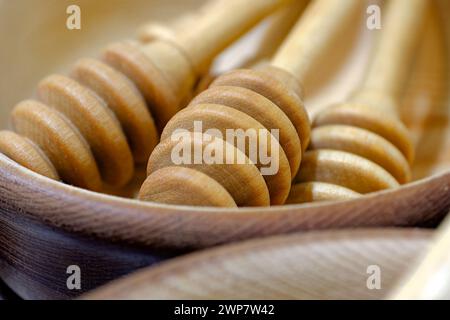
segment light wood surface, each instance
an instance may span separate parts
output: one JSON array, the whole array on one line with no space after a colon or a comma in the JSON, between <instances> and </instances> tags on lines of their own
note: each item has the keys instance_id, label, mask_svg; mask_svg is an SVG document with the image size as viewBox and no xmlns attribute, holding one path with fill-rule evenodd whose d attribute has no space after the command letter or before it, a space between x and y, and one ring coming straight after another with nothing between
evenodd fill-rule
<instances>
[{"instance_id":1,"label":"light wood surface","mask_svg":"<svg viewBox=\"0 0 450 320\"><path fill-rule=\"evenodd\" d=\"M449 285L450 275L450 259L449 255L450 241L450 220L447 218L435 233L427 251L422 254L420 259L404 274L403 278L392 291L388 297L399 300L450 300L450 289Z\"/></svg>"},{"instance_id":2,"label":"light wood surface","mask_svg":"<svg viewBox=\"0 0 450 320\"><path fill-rule=\"evenodd\" d=\"M277 52L271 62L272 65L287 71L296 77L302 85L305 81L306 75L317 66L317 62L321 56L325 54L328 50L333 50L330 47L335 37L339 36L348 24L354 23L363 8L363 2L351 0L330 0L326 1L313 1L291 32L286 40Z\"/></svg>"},{"instance_id":3,"label":"light wood surface","mask_svg":"<svg viewBox=\"0 0 450 320\"><path fill-rule=\"evenodd\" d=\"M431 233L428 231L406 230L370 230L327 232L265 239L218 248L176 259L152 268L145 269L108 285L84 296L83 299L379 299L385 297L411 263L415 261L427 247ZM380 289L369 289L370 277L374 273L373 268L378 268L380 283Z\"/></svg>"},{"instance_id":4,"label":"light wood surface","mask_svg":"<svg viewBox=\"0 0 450 320\"><path fill-rule=\"evenodd\" d=\"M83 289L88 290L137 269L167 258L176 252L190 250L257 237L318 229L371 226L402 226L435 225L449 210L450 167L449 84L448 80L449 70L447 44L449 40L450 20L447 16L450 9L449 1L432 1L433 7L418 53L418 60L414 65L400 109L400 115L411 133L416 150L416 158L412 168L413 182L396 189L387 190L344 202L295 205L280 207L248 209L222 209L159 205L147 202L143 203L89 192L42 177L10 161L7 157L0 155L0 227L7 232L0 235L0 253L6 265L0 267L1 275L10 286L23 297L30 298L72 297L77 294L66 289L65 263L81 262L87 284ZM133 1L133 5L119 0L79 1L44 0L43 10L26 11L29 1L2 1L0 25L0 36L13 46L4 46L0 52L0 66L4 76L0 77L0 121L6 125L9 112L18 100L30 95L38 81L50 73L67 71L74 61L83 56L93 56L107 43L133 34L137 26L153 17L162 20L175 17L196 6L196 1ZM368 59L376 32L366 31L365 22L358 27L356 40L343 36L342 47L349 47L350 54L337 64L330 76L330 55L318 63L327 67L314 76L330 77L327 82L312 90L308 87L305 103L312 118L321 110L338 101L343 101L363 79L365 63ZM64 23L66 5L73 2L81 3L83 10L85 24L81 33L73 33L53 26ZM243 50L239 49L231 58L240 61ZM42 274L52 275L45 279L40 278ZM15 19L19 14L25 19ZM14 25L15 33L9 32Z\"/></svg>"},{"instance_id":5,"label":"light wood surface","mask_svg":"<svg viewBox=\"0 0 450 320\"><path fill-rule=\"evenodd\" d=\"M315 116L310 150L305 156L309 161L301 170L296 178L297 183L323 182L345 187L361 193L373 192L381 189L398 187L399 183L408 182L411 178L410 166L414 160L414 146L406 127L398 117L398 101L404 88L418 45L420 36L424 34L424 22L428 16L429 2L425 0L406 1L402 0L393 0L385 4L383 26L367 71L366 78L359 89L351 98L349 102L329 107ZM330 187L329 200L338 199Z\"/></svg>"},{"instance_id":6,"label":"light wood surface","mask_svg":"<svg viewBox=\"0 0 450 320\"><path fill-rule=\"evenodd\" d=\"M246 2L235 0L218 0L212 3L201 19L196 19L192 25L177 36L177 42L188 55L191 62L194 66L196 70L200 71L209 66L210 61L226 47L241 36L263 18L273 12L283 4L287 4L291 0L262 0L255 2L250 6Z\"/></svg>"},{"instance_id":7,"label":"light wood surface","mask_svg":"<svg viewBox=\"0 0 450 320\"><path fill-rule=\"evenodd\" d=\"M298 172L302 153L309 144L309 133L310 123L303 104L303 92L297 74L302 65L314 64L323 53L336 35L347 25L361 8L361 2L354 0L339 1L331 0L318 0L311 3L283 44L270 65L261 66L255 70L239 70L220 76L211 84L211 88L203 92L191 102L186 110L175 115L168 123L162 135L162 143L177 129L193 131L194 121L202 121L204 129L220 129L223 135L226 128L250 130L273 129L279 130L280 152L278 158L279 168L276 174L263 174L271 199L270 205L284 204L290 191L290 183ZM170 153L166 152L166 160L161 162L160 149L156 148L150 158L149 168L156 162L170 165ZM268 105L274 109L278 108L278 113L284 113L285 117L277 117L283 121L274 124L273 119L277 114L269 114L263 111L269 109L264 105ZM221 185L228 186L237 178L233 175L216 177ZM146 181L140 191L140 196L145 198L145 194L152 191L152 185ZM193 198L186 192L178 202L188 204ZM195 167L205 172L210 164L201 163ZM259 158L253 161L258 168L262 168L262 160ZM152 198L157 202L168 200L162 193L161 199ZM244 180L240 182L244 186L254 182ZM260 151L268 148L257 144ZM288 156L289 166L284 164L286 156ZM156 174L153 170L148 170L149 175ZM236 203L242 207L242 203L235 198ZM236 112L230 108L237 109L246 113ZM235 194L235 190L227 189L230 193ZM249 101L255 105L248 108ZM297 138L292 128L294 127L297 131ZM258 190L265 190L262 185ZM290 141L294 141L292 149ZM229 111L220 110L225 108Z\"/></svg>"},{"instance_id":8,"label":"light wood surface","mask_svg":"<svg viewBox=\"0 0 450 320\"><path fill-rule=\"evenodd\" d=\"M5 232L1 235L6 240L0 242L0 250L5 266L0 269L1 276L12 289L24 298L63 298L72 297L139 268L155 263L181 253L246 239L304 231L343 228L393 226L433 226L447 213L450 206L448 191L450 187L450 175L446 174L424 179L397 189L372 194L344 202L299 205L273 206L269 208L241 209L228 209L161 205L98 194L69 186L33 173L0 155L1 194L4 205L1 207L0 224ZM82 292L67 291L65 268L74 261L81 264L86 281ZM48 281L35 281L39 274L51 274ZM36 183L30 183L30 175ZM22 269L22 265L31 267Z\"/></svg>"},{"instance_id":9,"label":"light wood surface","mask_svg":"<svg viewBox=\"0 0 450 320\"><path fill-rule=\"evenodd\" d=\"M36 144L32 146L23 143L13 152L16 145L4 135L0 135L2 151L29 169L40 169L39 173L49 176L49 166L43 166L44 161L50 159L57 172L64 182L92 190L105 192L110 188L120 188L130 183L134 175L134 164L147 160L158 139L156 127L161 130L169 119L183 107L182 102L194 89L195 82L202 73L203 64L209 65L212 59L230 44L267 15L289 1L269 0L259 1L253 6L247 6L241 1L234 0L230 1L215 0L208 3L197 12L194 20L185 17L185 24L190 19L191 25L179 30L175 40L164 37L141 45L130 42L115 43L107 47L102 57L106 63L90 59L81 60L75 66L71 75L74 79L59 75L51 75L40 81L37 91L37 99L50 108L56 115L48 119L65 117L57 125L49 121L41 121L33 115L35 110L24 110L33 103L24 103L17 105L21 112L13 111L12 128ZM33 164L37 147L42 149L37 153L46 154L47 159L39 158L40 165ZM66 153L70 154L70 168L65 168ZM53 127L60 127L66 123L64 134ZM144 98L146 98L151 114L146 109ZM151 116L155 116L156 128ZM54 143L60 148L51 148ZM26 156L29 151L34 157Z\"/></svg>"}]
</instances>

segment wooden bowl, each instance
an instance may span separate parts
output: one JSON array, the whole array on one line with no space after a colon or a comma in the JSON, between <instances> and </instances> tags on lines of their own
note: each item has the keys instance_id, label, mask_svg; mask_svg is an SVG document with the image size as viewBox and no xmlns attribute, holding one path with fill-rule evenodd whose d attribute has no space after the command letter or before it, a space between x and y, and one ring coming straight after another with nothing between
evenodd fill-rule
<instances>
[{"instance_id":1,"label":"wooden bowl","mask_svg":"<svg viewBox=\"0 0 450 320\"><path fill-rule=\"evenodd\" d=\"M261 240L255 240L208 250L172 260L155 267L145 269L107 285L83 297L87 299L285 299L380 299L386 296L413 262L421 257L421 252L427 248L432 231L406 229L402 230L386 229L373 229L373 230L313 232L301 235L280 236ZM375 279L379 274L379 283Z\"/></svg>"},{"instance_id":2,"label":"wooden bowl","mask_svg":"<svg viewBox=\"0 0 450 320\"><path fill-rule=\"evenodd\" d=\"M67 298L77 296L106 282L141 268L186 252L246 239L318 229L396 226L429 226L438 223L450 208L450 100L448 96L449 56L446 46L450 43L449 2L438 1L432 17L402 110L404 121L412 131L417 147L417 158L414 168L414 182L397 189L371 194L356 200L337 203L323 203L265 208L223 209L173 206L148 203L86 191L42 177L14 163L0 154L0 277L23 298ZM80 4L86 19L81 32L65 30L65 9L69 2L50 0L42 0L44 10L32 10L33 18L26 16L16 20L18 14L27 15L28 1L0 2L0 35L6 44L0 53L1 85L0 90L1 122L6 123L9 112L16 102L29 96L39 79L52 72L67 70L67 66L81 56L94 54L109 41L132 35L136 27L151 18L171 16L196 6L199 1L176 2L137 0L125 6L122 1L69 1ZM372 42L373 34L364 29L354 43L347 43L354 50L327 81L320 81L311 76L311 83L321 84L309 88L310 98L307 102L311 115L331 103L343 100L359 82ZM82 272L82 290L68 290L66 269L69 265L78 265ZM14 36L7 31L14 28Z\"/></svg>"}]
</instances>

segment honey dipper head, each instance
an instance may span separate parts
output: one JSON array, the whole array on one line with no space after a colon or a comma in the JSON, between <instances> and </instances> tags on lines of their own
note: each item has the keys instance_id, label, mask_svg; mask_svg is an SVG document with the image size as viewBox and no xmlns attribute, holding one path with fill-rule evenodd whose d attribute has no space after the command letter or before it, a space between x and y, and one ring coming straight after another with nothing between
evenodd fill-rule
<instances>
[{"instance_id":1,"label":"honey dipper head","mask_svg":"<svg viewBox=\"0 0 450 320\"><path fill-rule=\"evenodd\" d=\"M183 167L175 166L169 166L156 171L146 179L141 188L139 194L139 199L145 201L151 201L161 203L179 205L201 206L220 207L236 207L235 201L225 188L215 180L207 175L199 171Z\"/></svg>"},{"instance_id":2,"label":"honey dipper head","mask_svg":"<svg viewBox=\"0 0 450 320\"><path fill-rule=\"evenodd\" d=\"M170 118L175 114L183 107L182 103L191 92L195 84L196 74L189 60L182 50L172 43L161 41L154 41L144 45L140 45L136 43L127 41L113 44L106 48L103 55L103 59L109 64L124 74L132 80L143 94L154 117L158 128L161 131Z\"/></svg>"},{"instance_id":3,"label":"honey dipper head","mask_svg":"<svg viewBox=\"0 0 450 320\"><path fill-rule=\"evenodd\" d=\"M408 131L406 127L394 113L388 111L386 107L376 108L371 105L356 103L343 103L327 109L318 114L314 120L313 127L321 127L327 125L347 125L367 130L378 135L388 141L400 151L406 159L410 166L414 159L414 146Z\"/></svg>"},{"instance_id":4,"label":"honey dipper head","mask_svg":"<svg viewBox=\"0 0 450 320\"><path fill-rule=\"evenodd\" d=\"M152 175L157 171L167 167L180 166L198 171L208 176L221 184L232 197L238 206L266 206L270 205L270 194L264 179L257 167L247 158L245 154L231 144L217 137L214 138L205 134L201 137L192 132L185 135L181 135L179 139L165 139L156 147L149 159L147 170L148 177L147 180L152 179ZM207 164L202 161L195 161L199 155L198 151L202 152L206 150L221 150L225 149L220 155L220 161ZM141 199L146 197L145 190L141 190L140 195ZM245 158L244 163L239 163L238 158ZM231 155L232 161L227 160L228 155ZM150 185L150 183L146 185L146 190ZM208 184L203 187L208 188ZM180 203L184 203L182 199Z\"/></svg>"},{"instance_id":5,"label":"honey dipper head","mask_svg":"<svg viewBox=\"0 0 450 320\"><path fill-rule=\"evenodd\" d=\"M279 107L286 115L292 123L298 134L303 152L307 148L310 138L310 121L301 96L302 92L301 86L295 78L284 70L274 67L263 66L257 70L244 69L232 71L221 76L212 83L210 87L223 86L227 86L238 87L248 89L263 96Z\"/></svg>"},{"instance_id":6,"label":"honey dipper head","mask_svg":"<svg viewBox=\"0 0 450 320\"><path fill-rule=\"evenodd\" d=\"M300 99L304 99L304 89L301 83L297 79L296 77L289 72L277 67L271 65L266 63L267 64L262 64L256 67L256 71L257 70L266 74L276 79L280 82L284 84L289 90L297 95Z\"/></svg>"}]
</instances>

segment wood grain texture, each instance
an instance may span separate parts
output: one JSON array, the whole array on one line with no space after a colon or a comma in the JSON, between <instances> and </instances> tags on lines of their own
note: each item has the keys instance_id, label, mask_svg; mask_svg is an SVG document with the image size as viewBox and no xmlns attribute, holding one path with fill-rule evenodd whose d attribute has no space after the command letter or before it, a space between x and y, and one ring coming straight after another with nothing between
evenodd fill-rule
<instances>
[{"instance_id":1,"label":"wood grain texture","mask_svg":"<svg viewBox=\"0 0 450 320\"><path fill-rule=\"evenodd\" d=\"M116 116L108 108L108 106L91 91L77 82L67 77L59 75L50 75L41 81L38 85L37 94L39 98L44 104L61 113L78 129L89 146L95 158L103 179L105 183L117 186L122 186L130 180L134 172L134 165L132 155L126 137ZM72 146L69 143L65 148L69 150ZM61 152L60 157L64 157L64 152ZM53 137L46 137L51 141ZM78 149L72 152L77 153Z\"/></svg>"},{"instance_id":2,"label":"wood grain texture","mask_svg":"<svg viewBox=\"0 0 450 320\"><path fill-rule=\"evenodd\" d=\"M126 274L138 268L144 267L168 258L173 254L150 249L134 248L111 244L103 241L93 243L91 238L58 231L54 228L26 214L17 217L17 209L12 204L1 208L0 232L0 272L2 280L20 297L26 299L66 299L75 297L96 287ZM67 268L73 265L80 267L81 273L81 290L69 290L67 286L67 279L71 275L67 273Z\"/></svg>"},{"instance_id":3,"label":"wood grain texture","mask_svg":"<svg viewBox=\"0 0 450 320\"><path fill-rule=\"evenodd\" d=\"M216 0L211 3L206 13L202 15L202 19L196 19L194 23L189 28L185 28L181 33L177 35L177 43L188 55L189 59L197 72L200 72L209 66L212 59L224 49L265 17L279 9L284 5L288 4L291 0L261 0L254 3L250 6L246 3L239 0Z\"/></svg>"},{"instance_id":4,"label":"wood grain texture","mask_svg":"<svg viewBox=\"0 0 450 320\"><path fill-rule=\"evenodd\" d=\"M13 112L13 126L28 139L37 144L56 169L64 182L95 191L126 187L134 177L134 163L145 162L158 140L158 134L152 116L155 115L156 125L160 131L170 118L184 106L182 102L192 93L197 79L201 74L198 64L210 63L217 54L267 15L283 5L288 0L261 0L254 6L244 6L241 1L227 1L215 0L208 3L198 11L195 21L187 18L192 24L180 30L175 42L166 37L143 44L126 41L109 45L104 52L103 59L106 63L91 59L85 59L78 62L72 70L72 78L54 74L41 80L37 89L37 97L45 106L52 108L45 113L58 113L47 121L34 115L36 104L22 103ZM45 158L36 156L37 151L32 144L11 142L3 136L0 145L0 151L29 168L36 168L49 177L49 167L43 168ZM198 47L184 41L201 43L201 51L196 51ZM25 147L35 156L27 157ZM71 161L68 169L65 164L68 157ZM144 96L147 100L151 114L145 105ZM222 24L217 28L211 28L217 24Z\"/></svg>"},{"instance_id":5,"label":"wood grain texture","mask_svg":"<svg viewBox=\"0 0 450 320\"><path fill-rule=\"evenodd\" d=\"M223 136L225 129L261 130L279 130L282 137L276 140L282 141L282 147L276 146L280 151L277 159L279 167L275 174L261 172L266 182L271 198L270 205L283 204L287 199L291 182L299 168L301 152L308 146L310 125L309 119L304 109L303 94L300 83L296 77L298 61L304 64L314 63L341 29L341 24L346 25L360 6L360 2L352 0L340 1L323 1L319 0L312 3L287 38L270 65L261 67L257 70L238 70L218 77L205 92L194 98L187 109L180 112L170 119L165 128L161 138L164 147L170 144L165 142L175 130L182 129L192 132L195 121L201 121L206 129L219 129ZM284 119L275 123L271 120L278 114L261 112L246 101L252 101L262 108L261 102L267 104L280 113L284 113ZM166 165L171 164L166 148L157 148L150 157L149 166L155 166L155 159L161 159L160 152L164 151ZM229 185L228 177L215 174L214 179L224 186ZM298 136L294 140L299 140L292 150L289 143L295 134L291 128L297 128ZM237 194L228 187L227 189L233 196L239 207L247 204L236 198ZM205 173L209 164L203 164L195 167ZM145 197L145 190L152 190L147 180L144 189L139 192ZM262 167L260 159L251 159L258 168ZM267 149L257 143L258 154ZM287 153L289 157L289 167L284 163ZM241 184L250 186L251 181L243 180ZM320 29L320 41L310 41L316 38ZM230 181L238 180L234 175L230 174ZM157 203L163 201L163 197L159 199L154 198ZM269 158L273 161L274 156L270 153ZM178 202L183 203L182 198Z\"/></svg>"},{"instance_id":6,"label":"wood grain texture","mask_svg":"<svg viewBox=\"0 0 450 320\"><path fill-rule=\"evenodd\" d=\"M258 240L210 250L175 259L156 267L145 269L121 280L117 281L84 296L85 299L378 299L383 298L396 283L404 271L427 247L431 233L427 231L405 230L367 230L314 233ZM370 290L367 285L368 279L372 272L370 266L379 267L381 282L381 290Z\"/></svg>"},{"instance_id":7,"label":"wood grain texture","mask_svg":"<svg viewBox=\"0 0 450 320\"><path fill-rule=\"evenodd\" d=\"M202 163L198 164L194 163L181 164L181 166L197 170L207 175L225 188L230 193L237 204L241 206L257 206L261 207L268 206L271 201L271 195L265 181L255 165L243 152L225 141L219 138L214 139L210 136L209 142L202 138L197 137L192 133L188 133L187 137L180 142L167 139L160 143L150 157L147 169L148 177L144 185L148 182L152 175L157 173L159 169L173 166L172 156L172 151L178 145L185 149L191 151L191 160L195 157L195 150L202 150L208 146L218 150L223 148L224 150L219 163L206 164ZM231 164L226 162L226 154L233 156ZM244 164L237 163L238 158L244 159ZM141 189L140 196L145 196L145 192ZM154 187L148 184L149 191ZM290 181L289 176L287 181Z\"/></svg>"},{"instance_id":8,"label":"wood grain texture","mask_svg":"<svg viewBox=\"0 0 450 320\"><path fill-rule=\"evenodd\" d=\"M11 131L3 130L0 133L0 148L5 156L11 159L15 159L17 163L37 173L55 180L60 180L59 175L54 166L42 150L30 140L19 135Z\"/></svg>"},{"instance_id":9,"label":"wood grain texture","mask_svg":"<svg viewBox=\"0 0 450 320\"><path fill-rule=\"evenodd\" d=\"M159 139L158 133L153 119L142 96L138 91L132 82L123 75L107 65L97 60L91 59L80 59L74 66L71 73L72 77L85 86L97 93L102 98L117 117L128 140L129 145L132 152L134 161L138 163L145 163Z\"/></svg>"},{"instance_id":10,"label":"wood grain texture","mask_svg":"<svg viewBox=\"0 0 450 320\"><path fill-rule=\"evenodd\" d=\"M158 201L169 204L214 207L237 207L236 203L230 193L220 184L215 180L207 175L199 171L183 167L172 167L168 166L158 170L148 179L144 183L141 188L138 198L143 201Z\"/></svg>"},{"instance_id":11,"label":"wood grain texture","mask_svg":"<svg viewBox=\"0 0 450 320\"><path fill-rule=\"evenodd\" d=\"M212 61L218 54L268 15L289 2L289 0L262 0L250 6L239 0L226 1L220 0L214 0L205 4L194 19L186 18L192 22L172 38L166 38L141 45L122 42L108 46L102 58L133 80L145 97L154 115L158 127L160 131L174 114L184 107L183 103L190 97L199 77L205 74Z\"/></svg>"},{"instance_id":12,"label":"wood grain texture","mask_svg":"<svg viewBox=\"0 0 450 320\"><path fill-rule=\"evenodd\" d=\"M446 16L450 10L449 1L437 1L438 7L428 25L429 31L419 51L419 61L414 68L400 114L412 134L417 152L412 174L415 182L393 190L380 192L347 202L298 205L260 209L229 210L158 205L111 197L85 191L45 179L0 156L0 230L20 230L25 242L42 224L47 229L44 247L53 247L56 255L65 254L59 243L61 234L72 239L87 239L71 254L70 261L84 261L84 253L97 244L120 245L127 251L142 248L149 251L161 250L166 254L175 250L187 251L252 238L310 230L355 227L436 225L450 209L450 165L449 86L448 77L449 71L447 46L450 27L450 19ZM88 27L86 31L92 41L84 39L70 44L74 37L57 37L65 51L52 50L48 52L32 41L21 43L33 45L20 52L35 52L33 59L10 51L11 47L5 47L0 54L10 54L10 58L0 59L0 64L8 76L8 87L1 87L2 115L21 97L26 96L34 83L51 69L56 69L75 61L83 49L82 43L92 43L92 53L111 40L127 34L127 28L117 28L117 15L112 16L111 23L94 15L94 22L115 31L114 35L106 33L96 37ZM16 277L14 289L25 297L73 296L74 292L67 292L60 286L63 278L39 283L38 290L30 289L31 278ZM52 266L43 268L41 260L37 261L27 254L28 250L13 243L21 260L9 267L1 269L1 277L8 277L22 270L33 270L44 275ZM93 271L86 279L92 287L142 266L138 263L125 262L127 270L116 273L109 262L101 265L109 279L98 280L101 276ZM334 90L319 91L320 95L331 102L336 101L337 92L350 92L348 81L335 81ZM358 67L345 72L345 79L358 78ZM8 241L0 241L0 250L2 257L10 250ZM25 218L32 219L25 232L17 220ZM310 115L314 114L322 106L312 103L308 105ZM147 10L145 14L161 13L163 6L155 5L153 10ZM40 246L42 241L40 237L31 239L28 245ZM98 250L103 255L114 254L110 246ZM25 24L16 25L19 34L23 34ZM107 1L113 5L125 6L123 1ZM102 1L88 1L83 4L101 5ZM13 22L6 14L0 22ZM62 2L58 0L50 8L58 8ZM154 260L153 254L146 254L144 259ZM53 22L51 17L42 21ZM14 3L7 2L10 9ZM184 0L180 5L189 5ZM116 10L121 14L127 10Z\"/></svg>"},{"instance_id":13,"label":"wood grain texture","mask_svg":"<svg viewBox=\"0 0 450 320\"><path fill-rule=\"evenodd\" d=\"M329 47L333 42L333 38L341 34L346 29L346 25L350 24L356 20L358 15L363 7L363 2L352 0L329 0L327 1L313 1L307 8L301 19L297 23L292 30L271 61L272 65L287 71L296 77L300 83L304 84L306 75L312 70L316 68L320 57L333 48Z\"/></svg>"},{"instance_id":14,"label":"wood grain texture","mask_svg":"<svg viewBox=\"0 0 450 320\"><path fill-rule=\"evenodd\" d=\"M78 185L91 190L100 190L102 185L100 173L90 147L78 130L74 128L68 120L59 112L35 100L27 100L17 104L11 115L12 125L19 134L33 141L50 161L61 177L70 184ZM31 162L25 166L28 167L35 163ZM28 153L28 150L24 150L24 154ZM26 159L29 161L35 159Z\"/></svg>"},{"instance_id":15,"label":"wood grain texture","mask_svg":"<svg viewBox=\"0 0 450 320\"><path fill-rule=\"evenodd\" d=\"M428 250L421 255L419 260L405 273L402 279L389 295L389 298L400 300L446 300L450 299L450 289L449 285L450 273L450 260L448 252L450 245L450 220L447 218L440 226L438 230L434 232L434 235Z\"/></svg>"},{"instance_id":16,"label":"wood grain texture","mask_svg":"<svg viewBox=\"0 0 450 320\"><path fill-rule=\"evenodd\" d=\"M260 170L267 166L266 160L261 155L262 151L255 152L247 145L239 145L236 141L244 136L237 134L235 141L230 141L227 134L227 130L242 130L245 136L249 131L249 140L254 137L255 148L262 148L257 150L266 150L265 156L273 161L278 161L278 170L271 174L262 176L266 183L270 196L272 205L280 205L284 203L288 195L292 179L290 167L287 156L284 150L280 145L276 137L272 135L268 128L264 126L254 118L243 112L227 106L219 104L199 104L183 110L173 117L164 130L162 137L162 144L173 137L173 133L177 130L186 130L186 132L194 132L195 128L195 121L200 121L204 130L216 130L230 146L239 150L247 156L253 166L254 165ZM222 150L224 157L219 160L225 164L229 154L236 158L233 159L234 169L238 171L238 166L243 166L236 151L231 151L218 144L217 150ZM230 171L228 177L232 180L237 180L237 175ZM240 182L244 185L250 186L253 182L248 180ZM205 142L204 145L211 147L214 143ZM228 184L223 179L227 177L225 175L219 183ZM149 167L152 160L153 154L149 161ZM172 159L167 158L167 162L170 163ZM202 163L202 165L210 166L210 164ZM173 145L169 150L174 150ZM163 137L168 137L165 141ZM156 154L159 149L155 149ZM193 151L193 160L195 155Z\"/></svg>"},{"instance_id":17,"label":"wood grain texture","mask_svg":"<svg viewBox=\"0 0 450 320\"><path fill-rule=\"evenodd\" d=\"M354 191L344 187L337 187L328 183L307 183L297 183L292 186L291 191L287 200L285 204L298 204L311 202L328 201L335 201L337 200L342 201L357 198L361 195Z\"/></svg>"},{"instance_id":18,"label":"wood grain texture","mask_svg":"<svg viewBox=\"0 0 450 320\"><path fill-rule=\"evenodd\" d=\"M187 108L181 111L169 120L161 136L161 142L155 149L149 159L148 172L150 180L155 167L162 165L167 166L174 166L173 151L177 145L183 144L182 150L190 150L192 160L200 156L202 160L195 163L180 164L208 174L230 192L238 206L265 206L269 203L256 200L265 198L266 189L269 191L271 205L282 205L288 196L293 176L292 172L297 172L300 163L293 158L290 151L290 163L285 151L280 145L280 141L286 146L287 133L298 135L294 131L295 125L302 136L297 136L297 151L301 151L301 145L309 139L310 124L300 96L302 90L294 77L281 69L266 66L258 70L237 70L220 76L212 83L210 88L192 101ZM283 127L274 127L270 112L263 113L257 111L257 107L246 106L249 99L258 100L284 114L284 121L277 121ZM217 150L219 161L205 161L204 153L196 150ZM196 139L174 139L173 134L179 130L189 133ZM264 168L274 166L275 162L277 166L270 173L264 174ZM258 170L253 174L243 174L244 169L251 171L250 167ZM195 132L197 120L202 126L201 132ZM238 159L240 152L249 158L244 161ZM146 180L144 184L147 190L151 190L152 186ZM281 131L276 138L272 133L273 129ZM217 134L208 135L206 130L214 130ZM234 137L229 137L228 130L233 130ZM254 147L249 147L247 141L253 142ZM257 183L264 178L265 185ZM154 200L160 203L164 198ZM145 197L144 190L139 193ZM291 168L291 162L296 166ZM264 122L265 126L257 120ZM179 202L184 203L180 197ZM264 113L266 118L262 119Z\"/></svg>"},{"instance_id":19,"label":"wood grain texture","mask_svg":"<svg viewBox=\"0 0 450 320\"><path fill-rule=\"evenodd\" d=\"M68 186L35 174L9 160L1 155L0 170L2 198L6 209L10 203L16 213L24 212L47 224L67 231L96 237L101 239L150 247L188 249L203 248L214 245L251 238L306 230L351 227L435 225L448 211L450 204L448 193L450 186L450 173L425 179L394 190L378 192L355 200L343 202L302 205L278 206L270 208L226 209L183 207L141 202L103 195ZM39 201L36 200L36 191L40 194ZM15 198L17 194L21 194L20 199Z\"/></svg>"},{"instance_id":20,"label":"wood grain texture","mask_svg":"<svg viewBox=\"0 0 450 320\"><path fill-rule=\"evenodd\" d=\"M394 0L386 3L384 10L385 19L366 74L366 78L348 102L331 106L323 110L315 116L313 123L311 151L307 156L308 162L300 171L297 177L297 182L323 182L345 187L361 193L388 188L398 187L399 183L406 183L411 177L411 168L415 154L413 142L406 127L398 117L399 106L398 102L405 87L407 78L419 44L420 36L424 35L425 22L429 15L429 0ZM338 194L331 189L327 199Z\"/></svg>"}]
</instances>

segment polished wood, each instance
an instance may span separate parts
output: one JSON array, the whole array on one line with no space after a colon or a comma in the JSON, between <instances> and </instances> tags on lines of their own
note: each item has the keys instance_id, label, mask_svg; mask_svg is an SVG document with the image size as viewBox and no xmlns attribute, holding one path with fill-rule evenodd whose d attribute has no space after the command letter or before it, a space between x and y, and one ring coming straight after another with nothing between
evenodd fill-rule
<instances>
[{"instance_id":1,"label":"polished wood","mask_svg":"<svg viewBox=\"0 0 450 320\"><path fill-rule=\"evenodd\" d=\"M379 299L385 297L411 263L415 261L427 247L432 232L416 230L380 230L342 231L315 233L257 240L210 250L175 259L152 268L145 269L85 295L83 299ZM380 289L370 289L369 278L373 273L371 267L379 268Z\"/></svg>"}]
</instances>

